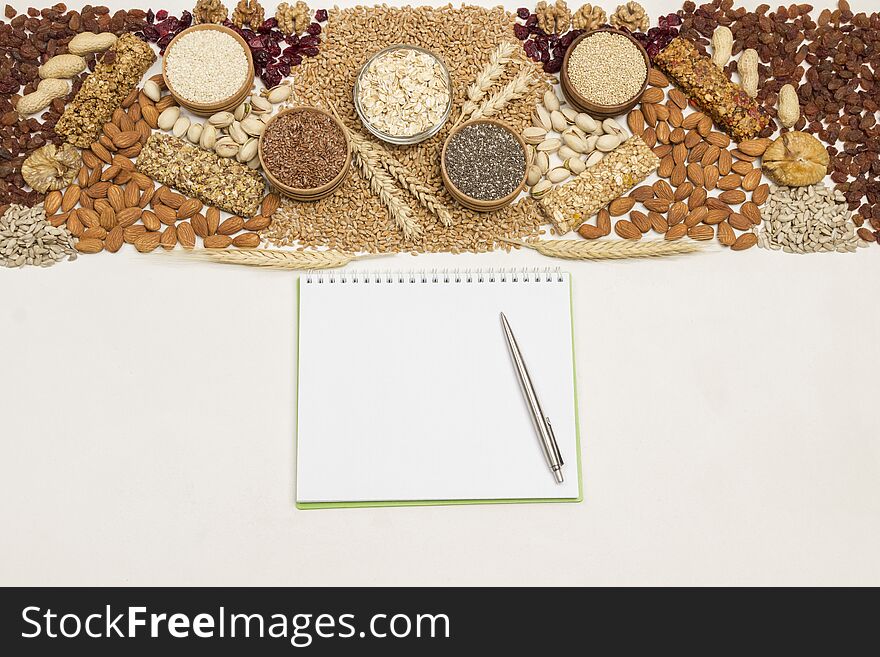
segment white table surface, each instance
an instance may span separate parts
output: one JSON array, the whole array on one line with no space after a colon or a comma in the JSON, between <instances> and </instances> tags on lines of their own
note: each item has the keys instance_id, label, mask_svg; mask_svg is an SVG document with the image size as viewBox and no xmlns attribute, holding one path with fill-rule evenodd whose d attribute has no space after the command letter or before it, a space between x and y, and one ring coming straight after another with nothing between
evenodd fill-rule
<instances>
[{"instance_id":1,"label":"white table surface","mask_svg":"<svg viewBox=\"0 0 880 657\"><path fill-rule=\"evenodd\" d=\"M572 264L584 472L585 500L582 504L486 506L305 511L294 509L295 274L181 264L126 253L85 257L47 269L0 270L0 519L0 584L154 585L753 584L880 584L880 344L879 249L875 246L853 255L794 256L753 250L664 261ZM365 262L366 268L466 268L556 265L532 253L404 256ZM679 6L645 1L652 17Z\"/></svg>"}]
</instances>

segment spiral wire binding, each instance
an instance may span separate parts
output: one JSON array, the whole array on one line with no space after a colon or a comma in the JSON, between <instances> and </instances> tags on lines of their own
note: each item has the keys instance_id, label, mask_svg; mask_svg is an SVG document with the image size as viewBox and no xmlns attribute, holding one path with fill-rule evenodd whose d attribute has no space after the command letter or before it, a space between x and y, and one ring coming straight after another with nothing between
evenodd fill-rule
<instances>
[{"instance_id":1,"label":"spiral wire binding","mask_svg":"<svg viewBox=\"0 0 880 657\"><path fill-rule=\"evenodd\" d=\"M399 271L334 270L312 271L305 274L305 283L310 284L399 284L456 283L460 284L479 283L537 283L564 282L564 272L559 268L519 268L501 269L496 272L493 268L485 269L442 269Z\"/></svg>"}]
</instances>

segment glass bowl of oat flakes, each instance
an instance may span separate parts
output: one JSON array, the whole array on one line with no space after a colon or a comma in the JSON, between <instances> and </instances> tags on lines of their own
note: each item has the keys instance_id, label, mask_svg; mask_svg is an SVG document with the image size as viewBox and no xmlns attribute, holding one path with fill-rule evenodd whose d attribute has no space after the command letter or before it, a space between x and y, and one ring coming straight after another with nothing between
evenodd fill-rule
<instances>
[{"instance_id":1,"label":"glass bowl of oat flakes","mask_svg":"<svg viewBox=\"0 0 880 657\"><path fill-rule=\"evenodd\" d=\"M449 117L452 106L451 79L446 65L438 55L417 46L409 45L395 45L374 53L363 66L354 84L354 105L359 118L366 129L381 140L398 145L410 145L424 141L438 132Z\"/></svg>"}]
</instances>

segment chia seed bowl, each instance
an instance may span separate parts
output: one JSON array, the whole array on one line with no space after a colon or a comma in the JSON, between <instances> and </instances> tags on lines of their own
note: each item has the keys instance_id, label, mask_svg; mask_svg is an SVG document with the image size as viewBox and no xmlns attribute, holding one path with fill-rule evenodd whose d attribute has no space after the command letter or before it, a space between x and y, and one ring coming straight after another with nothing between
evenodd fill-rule
<instances>
[{"instance_id":1,"label":"chia seed bowl","mask_svg":"<svg viewBox=\"0 0 880 657\"><path fill-rule=\"evenodd\" d=\"M453 103L451 77L444 61L438 54L417 46L405 44L396 44L378 51L369 57L361 69L355 81L353 92L354 107L358 117L365 129L384 142L396 145L412 145L422 142L438 133L446 122L451 112ZM362 97L365 85L365 77L376 62L389 55L402 52L412 52L432 58L438 64L442 81L447 91L447 97L439 119L431 126L414 134L408 135L396 135L381 129L373 124L368 117L368 112L364 105Z\"/></svg>"},{"instance_id":2,"label":"chia seed bowl","mask_svg":"<svg viewBox=\"0 0 880 657\"><path fill-rule=\"evenodd\" d=\"M474 211L485 212L498 210L511 204L525 188L527 169L530 163L525 141L510 125L494 119L477 119L462 123L451 130L444 144L441 154L441 177L448 192L459 204ZM461 148L459 136L471 132L476 140L473 157L469 162L467 150L469 146ZM486 138L494 142L485 147Z\"/></svg>"}]
</instances>

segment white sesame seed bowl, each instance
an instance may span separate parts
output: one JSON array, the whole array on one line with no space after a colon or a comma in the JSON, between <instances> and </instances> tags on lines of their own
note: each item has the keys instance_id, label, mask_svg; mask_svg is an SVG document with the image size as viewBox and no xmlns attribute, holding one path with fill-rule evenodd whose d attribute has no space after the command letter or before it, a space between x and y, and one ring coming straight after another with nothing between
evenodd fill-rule
<instances>
[{"instance_id":1,"label":"white sesame seed bowl","mask_svg":"<svg viewBox=\"0 0 880 657\"><path fill-rule=\"evenodd\" d=\"M414 45L399 44L377 51L365 62L356 79L353 91L354 108L365 129L381 140L396 145L415 145L437 134L449 118L452 107L451 77L443 59L435 53Z\"/></svg>"},{"instance_id":2,"label":"white sesame seed bowl","mask_svg":"<svg viewBox=\"0 0 880 657\"><path fill-rule=\"evenodd\" d=\"M162 62L162 72L166 87L179 105L198 115L205 116L234 109L250 94L254 81L254 66L250 49L244 39L231 29L215 24L206 23L192 26L180 32L169 44Z\"/></svg>"}]
</instances>

